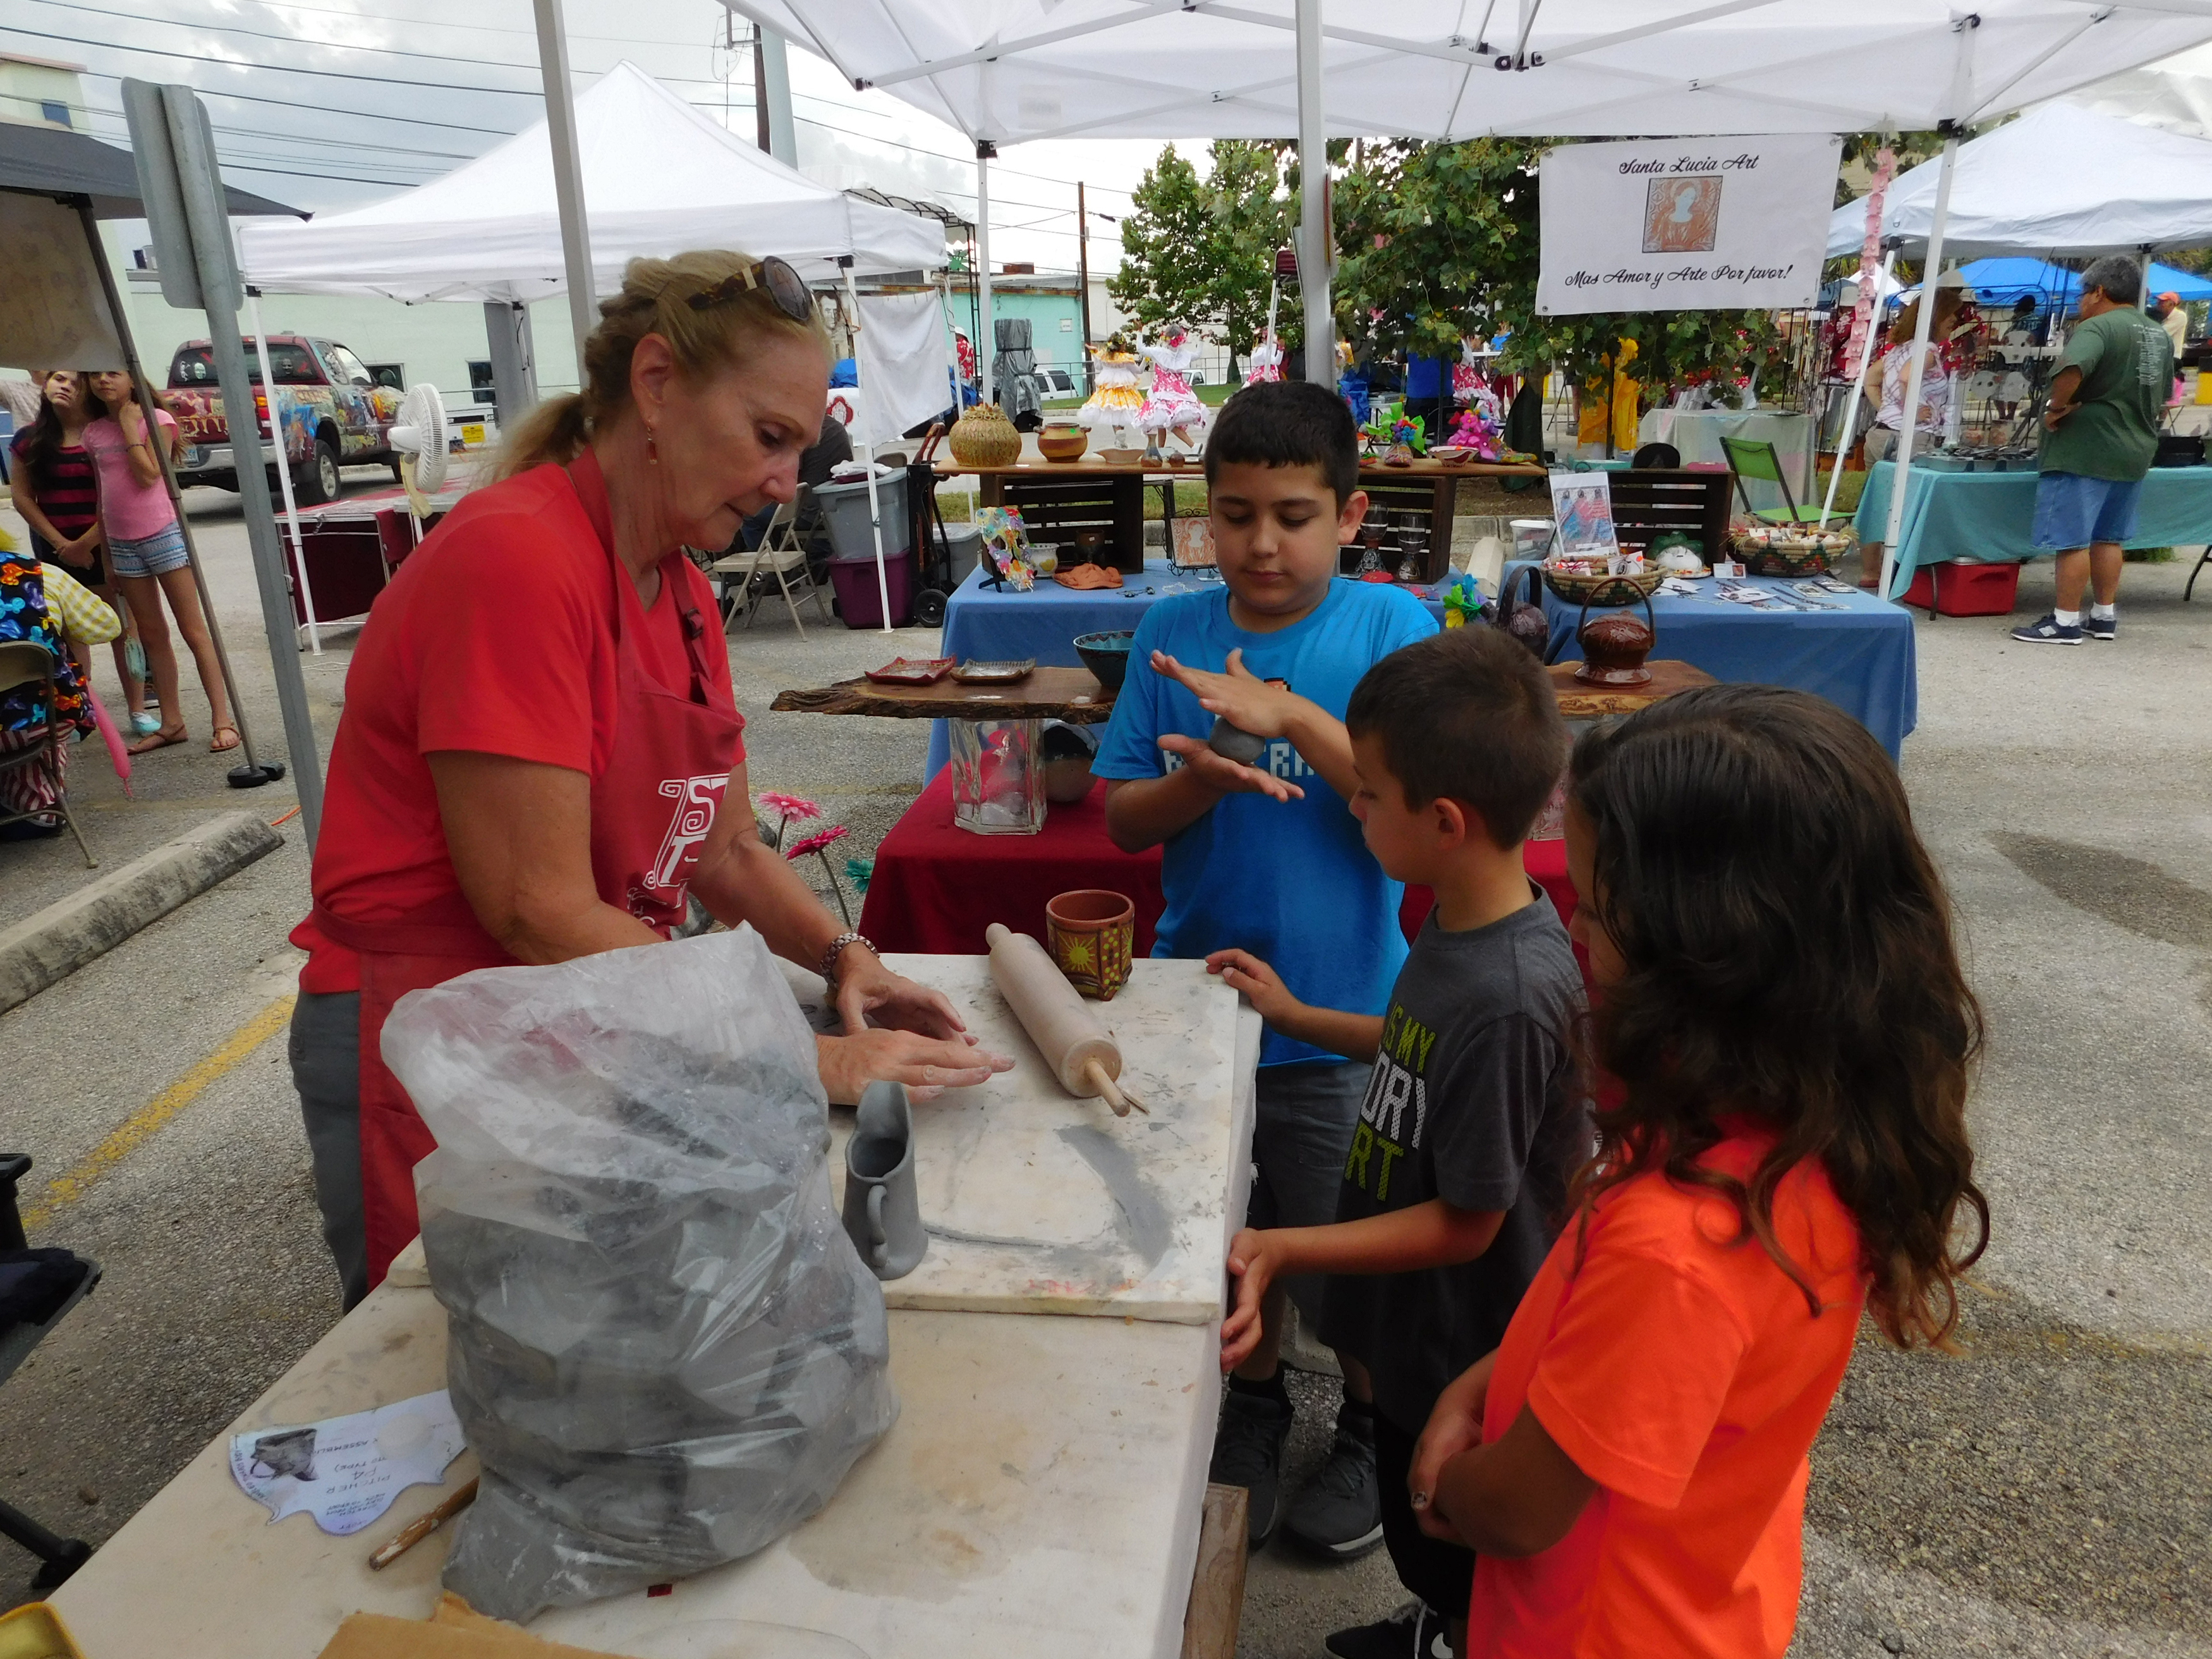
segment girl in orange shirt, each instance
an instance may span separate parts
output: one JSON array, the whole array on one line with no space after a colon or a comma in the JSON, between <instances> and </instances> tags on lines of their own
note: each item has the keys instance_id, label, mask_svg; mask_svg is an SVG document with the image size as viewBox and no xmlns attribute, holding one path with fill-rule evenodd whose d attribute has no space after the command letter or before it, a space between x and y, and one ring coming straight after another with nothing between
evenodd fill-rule
<instances>
[{"instance_id":1,"label":"girl in orange shirt","mask_svg":"<svg viewBox=\"0 0 2212 1659\"><path fill-rule=\"evenodd\" d=\"M1889 759L1863 726L1820 698L1774 688L1736 684L1690 691L1581 739L1571 763L1565 838L1594 988L1595 1055L1623 1097L1597 1116L1601 1146L1578 1186L1577 1209L1498 1347L1452 1384L1437 1403L1413 1461L1411 1499L1426 1529L1479 1553L1466 1653L1487 1656L1784 1656L1799 1603L1808 1453L1849 1362L1862 1310L1898 1346L1946 1346L1959 1316L1954 1279L1987 1241L1988 1205L1974 1182L1963 1109L1983 1025L1953 945L1949 905Z\"/></svg>"}]
</instances>

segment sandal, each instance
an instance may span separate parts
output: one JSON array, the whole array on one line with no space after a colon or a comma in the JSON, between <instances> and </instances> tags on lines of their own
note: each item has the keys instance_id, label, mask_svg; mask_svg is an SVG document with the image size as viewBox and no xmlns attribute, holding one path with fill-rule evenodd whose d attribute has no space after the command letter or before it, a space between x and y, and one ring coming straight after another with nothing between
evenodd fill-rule
<instances>
[{"instance_id":1,"label":"sandal","mask_svg":"<svg viewBox=\"0 0 2212 1659\"><path fill-rule=\"evenodd\" d=\"M129 745L125 752L132 756L143 756L164 747L184 744L189 737L186 729L181 724L174 727L161 727L151 734Z\"/></svg>"},{"instance_id":2,"label":"sandal","mask_svg":"<svg viewBox=\"0 0 2212 1659\"><path fill-rule=\"evenodd\" d=\"M240 733L235 725L223 723L216 726L209 747L210 752L220 753L237 749L242 741ZM230 736L227 743L222 738L227 732Z\"/></svg>"}]
</instances>

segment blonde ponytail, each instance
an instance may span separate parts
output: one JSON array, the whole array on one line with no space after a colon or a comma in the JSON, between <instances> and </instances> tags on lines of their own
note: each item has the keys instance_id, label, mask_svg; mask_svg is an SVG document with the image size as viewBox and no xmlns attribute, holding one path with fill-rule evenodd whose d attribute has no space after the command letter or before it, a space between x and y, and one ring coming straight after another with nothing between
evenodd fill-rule
<instances>
[{"instance_id":1,"label":"blonde ponytail","mask_svg":"<svg viewBox=\"0 0 2212 1659\"><path fill-rule=\"evenodd\" d=\"M543 401L515 425L491 465L490 481L504 480L545 462L565 465L580 454L601 422L614 417L630 404L629 372L634 349L648 334L659 334L668 344L681 375L694 383L744 361L750 348L775 337L811 339L829 356L830 341L817 313L804 323L785 315L763 288L744 289L732 298L699 309L689 304L691 298L751 270L753 256L730 250L687 252L667 259L639 258L628 264L620 292L599 302L600 320L585 341L582 390Z\"/></svg>"}]
</instances>

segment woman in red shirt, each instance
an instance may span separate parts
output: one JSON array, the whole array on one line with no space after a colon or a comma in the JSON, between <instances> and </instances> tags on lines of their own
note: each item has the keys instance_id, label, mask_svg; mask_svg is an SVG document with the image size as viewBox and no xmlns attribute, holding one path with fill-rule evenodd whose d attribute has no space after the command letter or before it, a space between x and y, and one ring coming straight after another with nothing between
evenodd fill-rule
<instances>
[{"instance_id":1,"label":"woman in red shirt","mask_svg":"<svg viewBox=\"0 0 2212 1659\"><path fill-rule=\"evenodd\" d=\"M1954 949L1948 903L1892 763L1861 725L1821 698L1773 688L1735 684L1688 692L1581 739L1571 765L1565 839L1580 905L1571 930L1589 953L1599 1062L1623 1085L1621 1103L1597 1114L1601 1143L1569 1221L1496 1349L1446 1389L1424 1431L1408 1484L1425 1528L1478 1552L1466 1652L1522 1659L1619 1655L1783 1659L1797 1614L1808 1452L1849 1362L1863 1310L1898 1346L1945 1345L1959 1315L1955 1276L1980 1255L1990 1217L1973 1175L1964 1108L1982 1023Z\"/></svg>"},{"instance_id":2,"label":"woman in red shirt","mask_svg":"<svg viewBox=\"0 0 2212 1659\"><path fill-rule=\"evenodd\" d=\"M822 1079L831 1100L850 1102L877 1079L928 1090L975 1084L1012 1065L975 1048L945 997L890 973L754 833L738 715L714 598L683 548L726 546L748 513L793 497L798 459L820 428L827 387L829 342L804 283L784 261L697 252L633 262L585 347L585 389L542 404L515 429L495 483L468 494L408 560L374 606L351 659L313 871L313 909L293 936L309 952L290 1045L326 1229L349 1307L368 1293L416 1230L411 1168L435 1144L378 1053L383 1020L398 996L483 966L551 963L665 939L694 894L721 921L751 923L774 951L830 978L848 1036L819 1040Z\"/></svg>"}]
</instances>

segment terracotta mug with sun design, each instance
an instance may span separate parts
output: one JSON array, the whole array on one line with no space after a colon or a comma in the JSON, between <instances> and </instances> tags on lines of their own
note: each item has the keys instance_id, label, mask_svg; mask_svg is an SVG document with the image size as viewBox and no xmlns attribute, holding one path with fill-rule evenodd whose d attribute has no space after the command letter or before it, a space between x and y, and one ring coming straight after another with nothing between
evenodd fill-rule
<instances>
[{"instance_id":1,"label":"terracotta mug with sun design","mask_svg":"<svg viewBox=\"0 0 2212 1659\"><path fill-rule=\"evenodd\" d=\"M1059 895L1047 903L1048 945L1052 959L1078 992L1103 1000L1111 1000L1129 979L1133 949L1134 911L1131 898L1108 890L1081 890Z\"/></svg>"}]
</instances>

